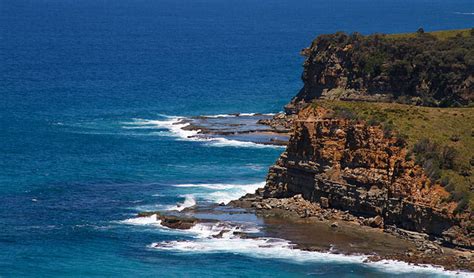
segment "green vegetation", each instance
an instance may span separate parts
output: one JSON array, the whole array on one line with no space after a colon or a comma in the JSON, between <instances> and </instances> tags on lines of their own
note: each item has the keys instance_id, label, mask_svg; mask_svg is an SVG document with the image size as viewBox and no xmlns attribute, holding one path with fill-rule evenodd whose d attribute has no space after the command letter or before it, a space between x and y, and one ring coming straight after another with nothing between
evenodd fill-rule
<instances>
[{"instance_id":1,"label":"green vegetation","mask_svg":"<svg viewBox=\"0 0 474 278\"><path fill-rule=\"evenodd\" d=\"M474 104L474 83L472 78L474 71L474 29L442 31L427 33L420 29L417 33L391 35L377 34L366 36L356 33L349 35L341 32L333 34L319 36L313 43L311 49L315 49L315 55L337 50L343 62L341 66L347 73L347 87L356 90L363 90L370 94L382 93L391 95L400 103L437 107L455 107L468 106ZM324 60L325 56L319 58Z\"/></svg>"},{"instance_id":2,"label":"green vegetation","mask_svg":"<svg viewBox=\"0 0 474 278\"><path fill-rule=\"evenodd\" d=\"M468 208L474 209L474 180L472 176L472 168L474 164L474 107L456 108L440 108L416 106L393 103L348 102L340 101L317 100L313 103L313 107L321 106L334 111L334 116L357 120L363 120L372 125L382 125L386 136L396 135L402 143L406 144L409 152L406 159L414 159L416 163L422 166L429 177L433 180L440 182L451 195L450 199L458 202L458 211Z\"/></svg>"},{"instance_id":3,"label":"green vegetation","mask_svg":"<svg viewBox=\"0 0 474 278\"><path fill-rule=\"evenodd\" d=\"M471 32L473 32L473 29L460 29L458 30L447 30L428 32L424 34L428 34L433 36L439 40L444 40L458 36L467 37L471 36ZM420 33L424 33L425 32L417 32L415 33L408 33L390 34L386 35L387 38L394 39L399 39L416 38Z\"/></svg>"}]
</instances>

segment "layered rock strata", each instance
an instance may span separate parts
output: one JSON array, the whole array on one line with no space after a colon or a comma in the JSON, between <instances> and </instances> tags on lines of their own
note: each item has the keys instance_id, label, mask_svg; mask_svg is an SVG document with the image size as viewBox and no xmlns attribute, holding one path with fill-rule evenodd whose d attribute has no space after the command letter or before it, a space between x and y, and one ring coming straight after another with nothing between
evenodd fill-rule
<instances>
[{"instance_id":1,"label":"layered rock strata","mask_svg":"<svg viewBox=\"0 0 474 278\"><path fill-rule=\"evenodd\" d=\"M300 194L307 200L318 204L323 208L331 208L347 211L354 215L370 218L380 216L383 220L384 225L392 225L403 229L426 233L430 236L441 240L445 243L468 248L473 248L472 215L461 214L456 216L453 212L456 206L455 202L446 202L449 193L438 184L431 182L421 167L406 159L406 144L395 136L385 134L381 126L370 126L363 122L357 122L345 119L332 118L330 111L323 108L314 109L310 106L300 112L294 123L294 131L286 150L269 170L266 187L256 192L263 198L285 198Z\"/></svg>"}]
</instances>

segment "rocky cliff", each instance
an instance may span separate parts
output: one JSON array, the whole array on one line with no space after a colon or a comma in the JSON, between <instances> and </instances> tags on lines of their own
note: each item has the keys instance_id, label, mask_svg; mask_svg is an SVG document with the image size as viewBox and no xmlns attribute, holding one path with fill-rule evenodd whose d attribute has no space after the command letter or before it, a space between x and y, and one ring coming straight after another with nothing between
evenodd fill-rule
<instances>
[{"instance_id":1,"label":"rocky cliff","mask_svg":"<svg viewBox=\"0 0 474 278\"><path fill-rule=\"evenodd\" d=\"M380 101L387 102L395 101L403 103L431 106L464 106L474 101L474 56L472 50L474 46L474 31L470 30L424 33L421 29L418 33L401 35L379 35L363 36L356 33L350 35L343 33L319 36L310 47L303 50L302 54L307 57L305 62L302 78L304 86L299 93L285 108L287 114L294 114L315 98L346 100Z\"/></svg>"},{"instance_id":2,"label":"rocky cliff","mask_svg":"<svg viewBox=\"0 0 474 278\"><path fill-rule=\"evenodd\" d=\"M264 198L282 198L302 194L305 200L318 203L324 208L330 208L348 211L355 216L370 217L379 216L383 218L383 225L396 227L425 233L446 243L471 248L473 247L472 216L468 212L459 214L453 213L457 204L446 200L449 194L443 187L436 183L431 182L424 172L422 167L407 159L407 150L405 142L392 134L387 134L380 125L369 125L364 122L334 117L333 112L323 107L310 107L301 110L293 124L293 134L286 150L269 170L266 187L256 192Z\"/></svg>"}]
</instances>

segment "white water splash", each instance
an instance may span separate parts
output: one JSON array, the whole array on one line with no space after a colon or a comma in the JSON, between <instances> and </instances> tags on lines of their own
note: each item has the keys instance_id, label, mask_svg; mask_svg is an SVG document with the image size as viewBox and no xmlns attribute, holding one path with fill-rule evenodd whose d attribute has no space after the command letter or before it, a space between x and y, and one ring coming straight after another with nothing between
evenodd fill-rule
<instances>
[{"instance_id":1,"label":"white water splash","mask_svg":"<svg viewBox=\"0 0 474 278\"><path fill-rule=\"evenodd\" d=\"M185 198L186 199L182 202L178 203L174 206L167 208L167 210L174 211L181 211L185 209L186 208L192 207L196 205L196 201L194 196L190 194L185 195L181 196Z\"/></svg>"},{"instance_id":2,"label":"white water splash","mask_svg":"<svg viewBox=\"0 0 474 278\"><path fill-rule=\"evenodd\" d=\"M249 117L258 115L267 116L273 116L276 114L274 113L237 113L233 114L225 114L207 115L206 115L202 117L209 118L222 118L239 117Z\"/></svg>"},{"instance_id":3,"label":"white water splash","mask_svg":"<svg viewBox=\"0 0 474 278\"><path fill-rule=\"evenodd\" d=\"M207 137L197 136L201 130L187 130L183 129L191 124L184 121L188 118L170 116L165 120L157 120L135 119L131 122L125 122L123 128L126 129L148 129L153 128L162 129L166 129L169 133L158 132L153 134L160 136L162 135L167 136L171 136L179 138L181 140L203 142L208 146L219 147L234 147L257 148L285 148L285 146L262 144L251 142L228 139L221 137ZM248 113L250 116L252 113Z\"/></svg>"},{"instance_id":4,"label":"white water splash","mask_svg":"<svg viewBox=\"0 0 474 278\"><path fill-rule=\"evenodd\" d=\"M156 214L151 215L146 217L137 217L124 220L120 221L120 223L131 225L148 225L161 226L161 220L159 219L158 218Z\"/></svg>"},{"instance_id":5,"label":"white water splash","mask_svg":"<svg viewBox=\"0 0 474 278\"><path fill-rule=\"evenodd\" d=\"M124 124L123 128L128 129L147 129L152 128L165 129L171 132L170 135L178 137L182 139L193 140L194 136L198 135L199 130L184 130L183 128L189 125L189 123L182 122L187 118L177 117L169 117L165 120L154 120L138 119L134 119L134 121L125 123Z\"/></svg>"},{"instance_id":6,"label":"white water splash","mask_svg":"<svg viewBox=\"0 0 474 278\"><path fill-rule=\"evenodd\" d=\"M231 201L239 198L244 195L248 193L254 193L257 189L265 186L265 182L257 182L259 183L236 184L214 183L216 184L180 184L174 185L175 187L196 188L204 188L213 192L199 193L195 193L192 195L200 197L208 201L211 201L217 203L224 203L226 204Z\"/></svg>"},{"instance_id":7,"label":"white water splash","mask_svg":"<svg viewBox=\"0 0 474 278\"><path fill-rule=\"evenodd\" d=\"M329 263L327 262L354 264L362 264L387 273L408 274L413 273L424 274L436 277L473 277L471 273L463 272L447 271L440 267L425 265L414 265L399 261L383 260L376 262L366 262L368 256L362 255L347 255L308 251L296 249L295 245L286 240L266 237L258 238L241 238L237 232L252 233L258 232L257 228L244 228L240 226L230 226L226 223L218 223L213 225L209 224L198 224L186 232L196 238L193 240L186 240L164 241L150 244L149 247L156 250L177 252L184 253L229 253L236 254L263 259L271 259L284 260L285 262L302 263Z\"/></svg>"}]
</instances>

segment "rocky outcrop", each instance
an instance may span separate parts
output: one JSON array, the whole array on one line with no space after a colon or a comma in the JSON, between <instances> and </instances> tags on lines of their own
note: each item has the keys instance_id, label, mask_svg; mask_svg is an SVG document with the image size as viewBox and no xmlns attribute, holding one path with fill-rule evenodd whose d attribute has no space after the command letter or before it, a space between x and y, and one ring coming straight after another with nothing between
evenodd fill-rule
<instances>
[{"instance_id":1,"label":"rocky outcrop","mask_svg":"<svg viewBox=\"0 0 474 278\"><path fill-rule=\"evenodd\" d=\"M443 187L429 180L421 167L406 159L405 142L392 135L387 135L380 126L370 126L365 123L332 117L330 111L321 107L316 109L309 107L300 112L294 123L294 130L287 149L270 169L265 187L257 192L261 198L287 198L301 193L305 200L319 204L323 208L336 209L349 212L353 215L374 219L373 226L387 225L424 233L450 244L469 248L473 248L472 217L469 213L454 215L456 203L445 201L449 194Z\"/></svg>"},{"instance_id":2,"label":"rocky outcrop","mask_svg":"<svg viewBox=\"0 0 474 278\"><path fill-rule=\"evenodd\" d=\"M294 114L315 98L346 100L389 102L394 101L420 105L437 106L452 106L467 105L474 100L474 68L469 54L474 46L474 35L464 37L458 36L448 39L441 40L432 35L424 33L408 37L395 39L385 35L379 35L363 36L356 33L350 35L343 33L319 36L310 47L303 50L302 55L306 56L302 78L304 86L300 91L285 108L287 114Z\"/></svg>"},{"instance_id":3,"label":"rocky outcrop","mask_svg":"<svg viewBox=\"0 0 474 278\"><path fill-rule=\"evenodd\" d=\"M148 217L154 215L155 215L157 220L160 220L160 224L165 227L172 229L188 230L198 223L198 219L192 217L188 217L173 215L169 215L163 214L157 211L153 211L155 212L140 212L137 217Z\"/></svg>"}]
</instances>

